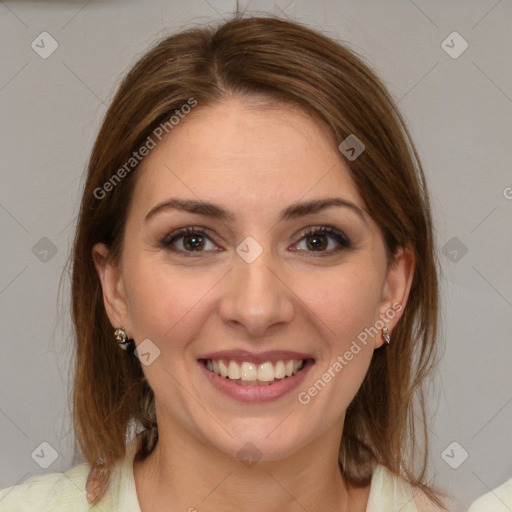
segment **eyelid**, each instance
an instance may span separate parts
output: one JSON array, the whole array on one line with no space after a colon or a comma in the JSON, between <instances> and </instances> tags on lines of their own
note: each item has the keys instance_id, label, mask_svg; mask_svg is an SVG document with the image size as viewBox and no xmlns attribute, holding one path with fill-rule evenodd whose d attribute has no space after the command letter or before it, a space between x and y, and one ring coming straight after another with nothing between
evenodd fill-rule
<instances>
[{"instance_id":1,"label":"eyelid","mask_svg":"<svg viewBox=\"0 0 512 512\"><path fill-rule=\"evenodd\" d=\"M207 238L217 245L219 245L216 239L216 235L210 230L202 226L187 226L185 227L176 229L164 236L160 243L162 245L166 248L171 250L171 244L187 235L198 234ZM189 251L185 251L175 250L175 252L180 253L185 253L193 254L194 251ZM202 252L212 252L210 251L195 251L199 253Z\"/></svg>"},{"instance_id":2,"label":"eyelid","mask_svg":"<svg viewBox=\"0 0 512 512\"><path fill-rule=\"evenodd\" d=\"M302 253L307 257L322 257L336 254L353 246L350 238L341 230L329 224L317 225L309 226L300 230L298 234L294 236L295 240L291 246L295 246L309 236L320 235L324 235L329 237L337 242L338 246L334 249L327 251L308 251L293 249L292 252L298 252ZM187 235L197 234L205 237L217 245L219 245L216 241L216 236L210 229L200 226L189 226L172 231L161 240L161 245L170 250L183 256L190 257L196 254L215 252L221 252L217 250L213 251L186 251L172 248L173 243Z\"/></svg>"},{"instance_id":3,"label":"eyelid","mask_svg":"<svg viewBox=\"0 0 512 512\"><path fill-rule=\"evenodd\" d=\"M336 239L340 243L345 244L347 247L351 245L351 242L348 236L340 229L328 224L324 224L320 225L315 225L307 227L301 230L297 236L297 241L301 241L303 238L317 234L323 234L328 235Z\"/></svg>"},{"instance_id":4,"label":"eyelid","mask_svg":"<svg viewBox=\"0 0 512 512\"><path fill-rule=\"evenodd\" d=\"M315 226L310 226L300 231L296 241L293 245L297 245L310 236L320 235L333 239L337 245L334 249L319 251L313 251L293 249L291 251L301 253L302 257L309 258L313 258L317 259L322 258L334 257L347 250L352 248L352 243L348 236L341 230L331 225L319 225Z\"/></svg>"}]
</instances>

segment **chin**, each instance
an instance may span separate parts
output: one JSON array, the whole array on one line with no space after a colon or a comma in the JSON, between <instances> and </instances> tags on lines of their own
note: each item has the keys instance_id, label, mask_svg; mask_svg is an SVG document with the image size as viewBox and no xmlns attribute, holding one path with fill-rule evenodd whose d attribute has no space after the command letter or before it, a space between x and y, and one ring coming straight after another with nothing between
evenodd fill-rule
<instances>
[{"instance_id":1,"label":"chin","mask_svg":"<svg viewBox=\"0 0 512 512\"><path fill-rule=\"evenodd\" d=\"M257 417L255 425L255 419L248 419L244 421L237 418L233 423L233 427L226 423L226 431L219 426L217 432L209 431L205 433L206 442L228 457L245 462L249 465L258 461L272 461L284 459L292 455L307 443L303 427L293 426L286 424L286 428L280 428L280 423L284 425L283 418L287 416L282 414L279 418L275 418L263 420Z\"/></svg>"}]
</instances>

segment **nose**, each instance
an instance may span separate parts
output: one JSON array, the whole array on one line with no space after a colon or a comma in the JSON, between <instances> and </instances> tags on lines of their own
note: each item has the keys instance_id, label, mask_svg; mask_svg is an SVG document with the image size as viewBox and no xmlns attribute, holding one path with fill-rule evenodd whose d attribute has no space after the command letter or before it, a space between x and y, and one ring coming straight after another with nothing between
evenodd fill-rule
<instances>
[{"instance_id":1,"label":"nose","mask_svg":"<svg viewBox=\"0 0 512 512\"><path fill-rule=\"evenodd\" d=\"M264 251L255 261L249 263L235 253L232 271L228 274L223 296L220 303L220 315L223 321L242 330L251 337L262 337L280 326L282 327L290 322L294 313L294 294L288 286L283 272L280 266L268 251Z\"/></svg>"}]
</instances>

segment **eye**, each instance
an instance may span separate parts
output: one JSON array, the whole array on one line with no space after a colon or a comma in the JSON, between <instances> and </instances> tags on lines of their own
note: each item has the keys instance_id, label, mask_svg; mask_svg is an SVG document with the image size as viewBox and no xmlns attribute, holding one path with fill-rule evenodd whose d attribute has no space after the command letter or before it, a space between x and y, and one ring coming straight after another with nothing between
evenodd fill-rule
<instances>
[{"instance_id":1,"label":"eye","mask_svg":"<svg viewBox=\"0 0 512 512\"><path fill-rule=\"evenodd\" d=\"M350 240L340 231L334 228L327 226L309 227L301 233L301 237L294 247L305 243L305 248L294 248L292 251L305 253L304 256L309 257L328 256L351 247ZM214 243L204 229L192 226L180 229L168 235L161 241L161 245L167 249L187 257L194 257L193 253L197 253L214 251L217 252L222 250ZM208 249L208 243L212 245ZM319 253L317 254L307 254L309 253Z\"/></svg>"},{"instance_id":2,"label":"eye","mask_svg":"<svg viewBox=\"0 0 512 512\"><path fill-rule=\"evenodd\" d=\"M216 245L212 242L210 238L203 229L194 227L187 227L178 230L166 236L161 243L164 247L172 251L181 253L185 256L193 256L189 253L196 252L203 252L208 251L208 241L212 244L214 252L218 250Z\"/></svg>"},{"instance_id":3,"label":"eye","mask_svg":"<svg viewBox=\"0 0 512 512\"><path fill-rule=\"evenodd\" d=\"M300 251L309 252L315 252L320 253L317 255L307 255L308 257L313 256L328 256L351 247L350 240L340 231L334 228L327 226L320 226L318 227L310 227L302 233L298 244L305 243L305 249L299 249ZM330 250L325 250L329 247L330 240L332 242ZM296 251L298 249L292 249Z\"/></svg>"}]
</instances>

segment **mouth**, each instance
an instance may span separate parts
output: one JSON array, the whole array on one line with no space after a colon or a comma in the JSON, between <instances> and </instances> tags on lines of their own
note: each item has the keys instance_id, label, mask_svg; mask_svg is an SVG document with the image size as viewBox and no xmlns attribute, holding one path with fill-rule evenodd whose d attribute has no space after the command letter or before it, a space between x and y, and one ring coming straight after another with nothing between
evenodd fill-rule
<instances>
[{"instance_id":1,"label":"mouth","mask_svg":"<svg viewBox=\"0 0 512 512\"><path fill-rule=\"evenodd\" d=\"M235 399L246 402L258 402L275 400L289 393L303 382L309 369L315 364L314 358L307 354L277 351L255 354L245 351L228 351L226 352L205 355L197 360L205 375L214 388Z\"/></svg>"},{"instance_id":2,"label":"mouth","mask_svg":"<svg viewBox=\"0 0 512 512\"><path fill-rule=\"evenodd\" d=\"M237 361L233 359L201 359L200 361L209 371L238 385L249 386L269 386L294 376L299 372L303 370L309 359L282 359L274 362L268 361L260 363L249 361Z\"/></svg>"}]
</instances>

